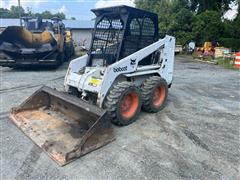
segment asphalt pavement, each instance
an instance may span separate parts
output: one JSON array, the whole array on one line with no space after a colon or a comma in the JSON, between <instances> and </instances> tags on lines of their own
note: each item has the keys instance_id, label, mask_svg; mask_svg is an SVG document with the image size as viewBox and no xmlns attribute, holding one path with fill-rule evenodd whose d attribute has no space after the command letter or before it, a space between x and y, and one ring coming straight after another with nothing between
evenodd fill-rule
<instances>
[{"instance_id":1,"label":"asphalt pavement","mask_svg":"<svg viewBox=\"0 0 240 180\"><path fill-rule=\"evenodd\" d=\"M63 82L67 67L67 63L56 70L51 69L45 70L38 69L34 70L14 69L0 67L1 82L0 87L0 159L1 163L0 180L13 179L212 179L239 179L240 149L239 123L240 111L240 71L225 69L216 65L194 62L191 58L183 56L176 57L173 85L170 90L166 108L159 113L153 114L142 112L137 122L125 127L114 127L116 137L115 141L100 149L88 154L61 168L54 162L38 147L17 128L8 118L10 109L18 105L35 91L44 85L63 90Z\"/></svg>"}]
</instances>

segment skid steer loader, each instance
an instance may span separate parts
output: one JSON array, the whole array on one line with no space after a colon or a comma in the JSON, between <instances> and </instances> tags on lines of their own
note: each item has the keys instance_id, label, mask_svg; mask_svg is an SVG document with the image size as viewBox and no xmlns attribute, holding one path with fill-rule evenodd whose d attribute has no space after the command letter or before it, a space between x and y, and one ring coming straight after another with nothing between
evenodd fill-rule
<instances>
[{"instance_id":1,"label":"skid steer loader","mask_svg":"<svg viewBox=\"0 0 240 180\"><path fill-rule=\"evenodd\" d=\"M172 81L174 58L175 38L170 36L159 39L158 34L158 18L156 14L126 6L117 6L106 8L96 9L92 10L96 16L95 28L93 34L91 48L87 54L71 61L65 77L64 85L66 92L59 92L48 87L44 87L39 90L18 107L12 110L11 117L14 123L38 145L44 149L58 164L64 165L77 158L114 140L114 136L111 122L118 125L127 125L136 120L142 107L146 112L157 112L164 107L168 93L168 88L171 87Z\"/></svg>"}]
</instances>

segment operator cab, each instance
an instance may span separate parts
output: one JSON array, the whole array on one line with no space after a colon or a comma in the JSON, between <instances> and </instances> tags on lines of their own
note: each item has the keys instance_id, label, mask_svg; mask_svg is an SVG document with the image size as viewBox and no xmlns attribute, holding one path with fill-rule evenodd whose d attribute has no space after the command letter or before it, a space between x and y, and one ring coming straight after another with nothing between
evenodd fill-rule
<instances>
[{"instance_id":1,"label":"operator cab","mask_svg":"<svg viewBox=\"0 0 240 180\"><path fill-rule=\"evenodd\" d=\"M96 18L91 47L89 51L89 57L88 66L106 66L110 65L123 58L128 56L149 45L159 40L158 31L158 21L157 14L152 13L142 10L126 6L113 6L115 7L101 8L91 10L96 14ZM142 60L139 65L149 65L153 63L152 58L152 54Z\"/></svg>"}]
</instances>

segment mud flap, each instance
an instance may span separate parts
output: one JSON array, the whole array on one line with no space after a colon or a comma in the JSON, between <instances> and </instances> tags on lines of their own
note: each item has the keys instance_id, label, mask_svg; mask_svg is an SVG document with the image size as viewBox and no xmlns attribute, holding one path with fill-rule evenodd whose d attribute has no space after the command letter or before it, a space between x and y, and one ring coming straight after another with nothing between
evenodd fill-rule
<instances>
[{"instance_id":1,"label":"mud flap","mask_svg":"<svg viewBox=\"0 0 240 180\"><path fill-rule=\"evenodd\" d=\"M55 90L48 87L43 87L37 91L18 107L11 110L10 119L29 137L39 146L55 161L61 166L62 166L70 162L83 155L101 147L114 140L113 129L107 115L106 111L95 106L87 103L76 97Z\"/></svg>"}]
</instances>

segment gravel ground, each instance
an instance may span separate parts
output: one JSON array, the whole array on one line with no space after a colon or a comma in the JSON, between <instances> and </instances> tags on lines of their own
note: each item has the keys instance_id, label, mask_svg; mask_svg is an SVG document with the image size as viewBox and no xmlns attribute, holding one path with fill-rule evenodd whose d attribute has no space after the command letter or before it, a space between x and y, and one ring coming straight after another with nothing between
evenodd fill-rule
<instances>
[{"instance_id":1,"label":"gravel ground","mask_svg":"<svg viewBox=\"0 0 240 180\"><path fill-rule=\"evenodd\" d=\"M141 113L138 121L126 127L114 127L117 139L108 145L81 158L63 167L57 165L17 128L7 118L10 108L16 106L41 86L46 85L62 90L63 86L63 80L67 67L67 63L57 70L38 70L34 71L16 70L0 67L1 72L0 103L0 134L1 140L0 144L1 162L0 180L11 179L212 179L238 179L240 159L239 144L240 90L240 75L239 71L224 69L217 66L192 61L187 57L177 56L175 66L174 82L169 94L167 106L163 111L156 114Z\"/></svg>"}]
</instances>

